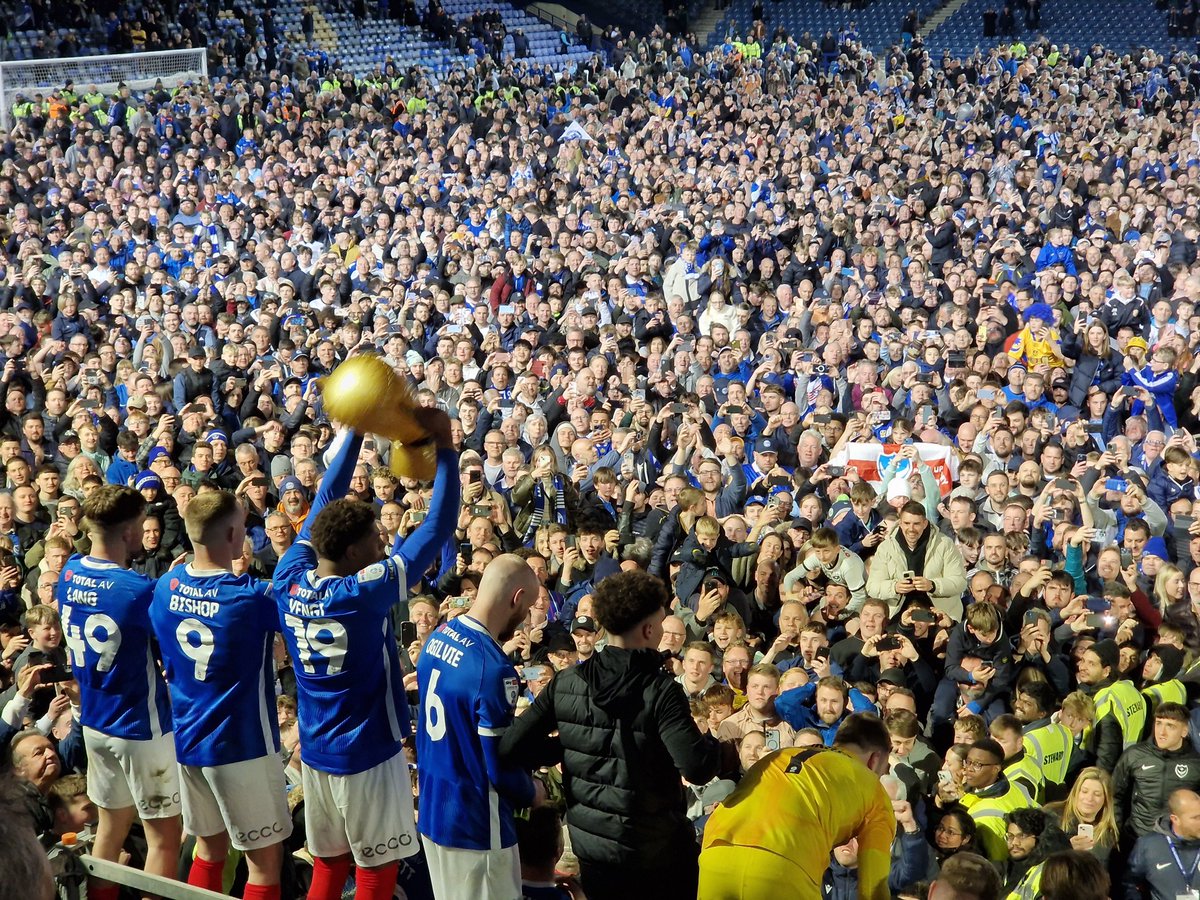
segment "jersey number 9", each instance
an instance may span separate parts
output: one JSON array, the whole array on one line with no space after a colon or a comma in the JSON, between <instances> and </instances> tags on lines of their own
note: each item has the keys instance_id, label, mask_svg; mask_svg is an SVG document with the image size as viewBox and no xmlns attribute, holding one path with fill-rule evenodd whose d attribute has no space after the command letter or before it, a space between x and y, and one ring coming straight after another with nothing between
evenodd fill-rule
<instances>
[{"instance_id":1,"label":"jersey number 9","mask_svg":"<svg viewBox=\"0 0 1200 900\"><path fill-rule=\"evenodd\" d=\"M210 627L195 618L187 618L179 622L176 631L176 639L183 653L194 662L194 680L201 682L206 681L210 662L214 647L214 636ZM194 638L198 643L192 643Z\"/></svg>"},{"instance_id":2,"label":"jersey number 9","mask_svg":"<svg viewBox=\"0 0 1200 900\"><path fill-rule=\"evenodd\" d=\"M87 669L85 644L99 655L95 668L97 672L106 672L111 669L121 643L121 632L116 622L109 616L103 613L94 613L86 617L82 629L71 621L72 606L65 604L62 608L62 628L70 653L72 668L82 670Z\"/></svg>"}]
</instances>

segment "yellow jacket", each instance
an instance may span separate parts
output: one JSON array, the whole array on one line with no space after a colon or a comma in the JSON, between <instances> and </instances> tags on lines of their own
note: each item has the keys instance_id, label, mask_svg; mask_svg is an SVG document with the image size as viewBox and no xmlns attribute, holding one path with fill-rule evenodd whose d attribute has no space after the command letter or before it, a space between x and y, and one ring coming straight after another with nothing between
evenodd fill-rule
<instances>
[{"instance_id":1,"label":"yellow jacket","mask_svg":"<svg viewBox=\"0 0 1200 900\"><path fill-rule=\"evenodd\" d=\"M860 762L835 748L787 749L767 755L744 777L737 789L712 814L704 830L703 850L719 845L764 849L791 862L809 876L813 884L820 884L828 865L831 850L857 836L859 847L859 897L883 900L889 899L888 876L896 823L892 804L878 777Z\"/></svg>"}]
</instances>

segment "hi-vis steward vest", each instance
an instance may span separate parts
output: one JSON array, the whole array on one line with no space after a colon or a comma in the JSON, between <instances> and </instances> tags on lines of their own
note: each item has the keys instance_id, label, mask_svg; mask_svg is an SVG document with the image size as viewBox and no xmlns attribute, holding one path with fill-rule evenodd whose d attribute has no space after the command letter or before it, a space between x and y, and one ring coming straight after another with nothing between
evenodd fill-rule
<instances>
[{"instance_id":1,"label":"hi-vis steward vest","mask_svg":"<svg viewBox=\"0 0 1200 900\"><path fill-rule=\"evenodd\" d=\"M1147 701L1130 681L1120 680L1107 687L1102 688L1094 695L1096 723L1110 715L1116 719L1121 729L1123 738L1123 750L1140 741L1144 732L1147 720Z\"/></svg>"},{"instance_id":2,"label":"hi-vis steward vest","mask_svg":"<svg viewBox=\"0 0 1200 900\"><path fill-rule=\"evenodd\" d=\"M1031 801L1040 804L1044 793L1045 778L1038 759L1026 753L1022 755L1021 759L1004 767L1003 772L1010 782L1025 791Z\"/></svg>"},{"instance_id":3,"label":"hi-vis steward vest","mask_svg":"<svg viewBox=\"0 0 1200 900\"><path fill-rule=\"evenodd\" d=\"M1023 734L1023 744L1027 759L1032 759L1039 765L1046 781L1056 785L1061 785L1065 783L1074 748L1073 736L1067 726L1052 722Z\"/></svg>"},{"instance_id":4,"label":"hi-vis steward vest","mask_svg":"<svg viewBox=\"0 0 1200 900\"><path fill-rule=\"evenodd\" d=\"M986 856L994 862L1003 862L1008 858L1006 838L1007 827L1004 818L1007 813L1017 809L1029 808L1035 805L1026 795L1025 791L1017 785L1009 782L1004 792L994 796L980 796L967 791L958 801L967 811L976 824L978 840ZM983 793L990 794L998 788L994 784Z\"/></svg>"},{"instance_id":5,"label":"hi-vis steward vest","mask_svg":"<svg viewBox=\"0 0 1200 900\"><path fill-rule=\"evenodd\" d=\"M1143 688L1142 693L1146 698L1148 703L1149 718L1153 718L1153 714L1161 704L1167 702L1176 703L1186 706L1187 702L1186 687L1177 679L1173 679L1151 685Z\"/></svg>"}]
</instances>

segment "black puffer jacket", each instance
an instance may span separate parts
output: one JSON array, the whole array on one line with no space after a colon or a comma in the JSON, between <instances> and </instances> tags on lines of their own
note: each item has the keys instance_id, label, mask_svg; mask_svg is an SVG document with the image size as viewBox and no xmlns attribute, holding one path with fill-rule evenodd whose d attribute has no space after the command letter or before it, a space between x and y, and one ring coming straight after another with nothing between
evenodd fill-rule
<instances>
[{"instance_id":1,"label":"black puffer jacket","mask_svg":"<svg viewBox=\"0 0 1200 900\"><path fill-rule=\"evenodd\" d=\"M572 850L585 863L636 869L660 868L666 871L685 854L695 855L694 829L686 817L681 775L694 785L708 783L719 771L719 746L715 740L698 732L682 689L663 669L663 655L651 649L630 651L610 646L575 668L559 674L507 731L500 744L505 762L532 768L562 761ZM557 729L558 739L547 737Z\"/></svg>"}]
</instances>

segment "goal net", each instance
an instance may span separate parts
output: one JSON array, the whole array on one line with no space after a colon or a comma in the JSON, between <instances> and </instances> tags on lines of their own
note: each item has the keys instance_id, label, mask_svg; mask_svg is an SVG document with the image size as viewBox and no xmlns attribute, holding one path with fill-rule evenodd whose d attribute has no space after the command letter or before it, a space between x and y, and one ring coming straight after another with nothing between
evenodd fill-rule
<instances>
[{"instance_id":1,"label":"goal net","mask_svg":"<svg viewBox=\"0 0 1200 900\"><path fill-rule=\"evenodd\" d=\"M207 53L205 48L67 58L0 62L0 128L7 129L13 125L12 107L17 94L48 93L63 86L66 81L73 81L76 92L81 93L94 85L106 94L113 92L121 82L136 90L151 88L159 78L169 88L207 75Z\"/></svg>"}]
</instances>

